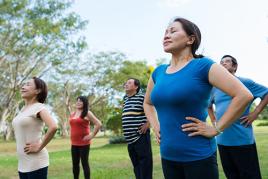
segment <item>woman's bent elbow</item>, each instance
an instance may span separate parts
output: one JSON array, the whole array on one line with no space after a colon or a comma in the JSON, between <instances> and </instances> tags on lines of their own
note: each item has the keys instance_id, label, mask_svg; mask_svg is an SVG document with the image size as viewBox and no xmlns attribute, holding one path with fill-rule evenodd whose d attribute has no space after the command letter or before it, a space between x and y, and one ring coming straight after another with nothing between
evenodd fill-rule
<instances>
[{"instance_id":1,"label":"woman's bent elbow","mask_svg":"<svg viewBox=\"0 0 268 179\"><path fill-rule=\"evenodd\" d=\"M243 101L247 104L251 102L254 98L251 92L247 91L249 92L245 92L243 96Z\"/></svg>"},{"instance_id":2,"label":"woman's bent elbow","mask_svg":"<svg viewBox=\"0 0 268 179\"><path fill-rule=\"evenodd\" d=\"M52 126L51 129L53 132L56 132L58 128L58 126L56 125L54 126Z\"/></svg>"},{"instance_id":3,"label":"woman's bent elbow","mask_svg":"<svg viewBox=\"0 0 268 179\"><path fill-rule=\"evenodd\" d=\"M99 120L96 125L95 123L95 127L99 130L102 126L102 124Z\"/></svg>"},{"instance_id":4,"label":"woman's bent elbow","mask_svg":"<svg viewBox=\"0 0 268 179\"><path fill-rule=\"evenodd\" d=\"M99 126L97 127L101 128L102 127L102 123L99 123Z\"/></svg>"}]
</instances>

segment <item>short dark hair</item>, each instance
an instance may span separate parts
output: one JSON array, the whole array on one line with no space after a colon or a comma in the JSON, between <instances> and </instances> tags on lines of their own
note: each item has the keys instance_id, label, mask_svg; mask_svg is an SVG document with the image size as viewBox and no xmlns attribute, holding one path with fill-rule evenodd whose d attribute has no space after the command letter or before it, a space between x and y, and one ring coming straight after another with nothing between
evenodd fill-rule
<instances>
[{"instance_id":1,"label":"short dark hair","mask_svg":"<svg viewBox=\"0 0 268 179\"><path fill-rule=\"evenodd\" d=\"M136 91L138 93L139 93L141 86L140 81L138 79L134 78L130 77L132 78L128 78L128 80L132 80L130 79L134 80L134 85L138 87Z\"/></svg>"},{"instance_id":2,"label":"short dark hair","mask_svg":"<svg viewBox=\"0 0 268 179\"><path fill-rule=\"evenodd\" d=\"M221 59L221 60L228 57L232 59L231 60L234 67L235 66L236 67L235 72L237 71L238 63L236 59L237 58L232 57L234 56L228 55L224 55Z\"/></svg>"},{"instance_id":3,"label":"short dark hair","mask_svg":"<svg viewBox=\"0 0 268 179\"><path fill-rule=\"evenodd\" d=\"M85 96L79 96L78 98L77 96L77 101L78 99L82 101L83 105L83 109L80 117L83 118L85 118L87 116L88 112L89 105L88 100L89 99Z\"/></svg>"},{"instance_id":4,"label":"short dark hair","mask_svg":"<svg viewBox=\"0 0 268 179\"><path fill-rule=\"evenodd\" d=\"M32 80L33 78L36 88L36 89L40 90L40 93L37 94L37 101L41 103L44 103L46 100L48 92L47 86L45 82L41 79L37 77L33 77Z\"/></svg>"},{"instance_id":5,"label":"short dark hair","mask_svg":"<svg viewBox=\"0 0 268 179\"><path fill-rule=\"evenodd\" d=\"M195 58L201 58L204 56L200 54L198 55L197 56L196 52L199 47L201 43L201 34L200 30L197 25L190 21L184 18L178 17L177 17L171 22L179 22L181 23L184 30L188 36L193 36L196 38L191 46L191 50L194 57Z\"/></svg>"}]
</instances>

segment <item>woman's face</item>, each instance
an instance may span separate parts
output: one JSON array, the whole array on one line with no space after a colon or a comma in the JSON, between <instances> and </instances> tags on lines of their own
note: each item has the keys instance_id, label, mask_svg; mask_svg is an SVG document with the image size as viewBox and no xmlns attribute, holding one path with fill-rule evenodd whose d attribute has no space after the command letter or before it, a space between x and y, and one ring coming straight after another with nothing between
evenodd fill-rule
<instances>
[{"instance_id":1,"label":"woman's face","mask_svg":"<svg viewBox=\"0 0 268 179\"><path fill-rule=\"evenodd\" d=\"M37 96L40 91L36 89L36 85L35 84L34 79L31 79L29 80L25 83L22 85L20 92L21 92L21 96L23 99L27 99L32 98Z\"/></svg>"},{"instance_id":2,"label":"woman's face","mask_svg":"<svg viewBox=\"0 0 268 179\"><path fill-rule=\"evenodd\" d=\"M163 41L163 47L165 52L170 53L175 53L180 50L187 47L187 45L190 41L190 39L186 32L184 30L181 23L179 22L174 22L170 24L166 30Z\"/></svg>"},{"instance_id":3,"label":"woman's face","mask_svg":"<svg viewBox=\"0 0 268 179\"><path fill-rule=\"evenodd\" d=\"M76 107L78 109L83 109L83 104L82 100L78 99L77 98Z\"/></svg>"}]
</instances>

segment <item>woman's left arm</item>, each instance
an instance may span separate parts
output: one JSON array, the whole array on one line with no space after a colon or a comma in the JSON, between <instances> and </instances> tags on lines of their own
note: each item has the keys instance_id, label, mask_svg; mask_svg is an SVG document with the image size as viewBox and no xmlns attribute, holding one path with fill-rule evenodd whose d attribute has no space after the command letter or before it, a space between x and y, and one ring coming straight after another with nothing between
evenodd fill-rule
<instances>
[{"instance_id":1,"label":"woman's left arm","mask_svg":"<svg viewBox=\"0 0 268 179\"><path fill-rule=\"evenodd\" d=\"M253 100L253 96L249 91L242 83L223 67L217 64L213 64L210 69L209 74L209 81L212 85L221 90L227 94L232 97L231 102L227 109L219 121L214 127L208 125L204 122L200 121L200 120L193 117L186 117L187 120L193 121L193 123L186 124L182 125L183 131L187 131L190 132L189 136L193 136L200 135L207 137L212 137L217 135L230 125L237 119L241 116L249 102Z\"/></svg>"},{"instance_id":2,"label":"woman's left arm","mask_svg":"<svg viewBox=\"0 0 268 179\"><path fill-rule=\"evenodd\" d=\"M36 153L41 151L51 140L55 134L57 130L57 125L55 121L54 121L49 113L46 109L44 109L40 111L39 114L40 117L48 127L48 129L44 137L44 138L40 144L40 142L32 143L27 143L24 149L25 153L29 154L30 153Z\"/></svg>"}]
</instances>

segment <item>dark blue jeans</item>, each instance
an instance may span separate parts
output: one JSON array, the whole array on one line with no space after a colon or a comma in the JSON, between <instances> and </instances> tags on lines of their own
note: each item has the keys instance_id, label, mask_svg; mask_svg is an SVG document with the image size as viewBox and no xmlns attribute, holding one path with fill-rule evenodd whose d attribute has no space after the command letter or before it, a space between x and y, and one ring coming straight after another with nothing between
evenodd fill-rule
<instances>
[{"instance_id":1,"label":"dark blue jeans","mask_svg":"<svg viewBox=\"0 0 268 179\"><path fill-rule=\"evenodd\" d=\"M19 172L19 178L22 179L47 179L47 175L48 167L46 167L30 172L22 173L24 172Z\"/></svg>"},{"instance_id":2,"label":"dark blue jeans","mask_svg":"<svg viewBox=\"0 0 268 179\"><path fill-rule=\"evenodd\" d=\"M204 159L196 161L188 162L182 162L170 161L162 158L162 167L165 179L218 179L219 177L218 171L217 158L216 153L214 153L211 157Z\"/></svg>"},{"instance_id":3,"label":"dark blue jeans","mask_svg":"<svg viewBox=\"0 0 268 179\"><path fill-rule=\"evenodd\" d=\"M149 130L145 133L147 134L142 134L140 138L135 142L131 144L128 145L128 150L130 158L132 162L134 168L134 172L136 177L136 179L152 179L152 165L153 167L152 160L152 156L151 143L150 134Z\"/></svg>"}]
</instances>

